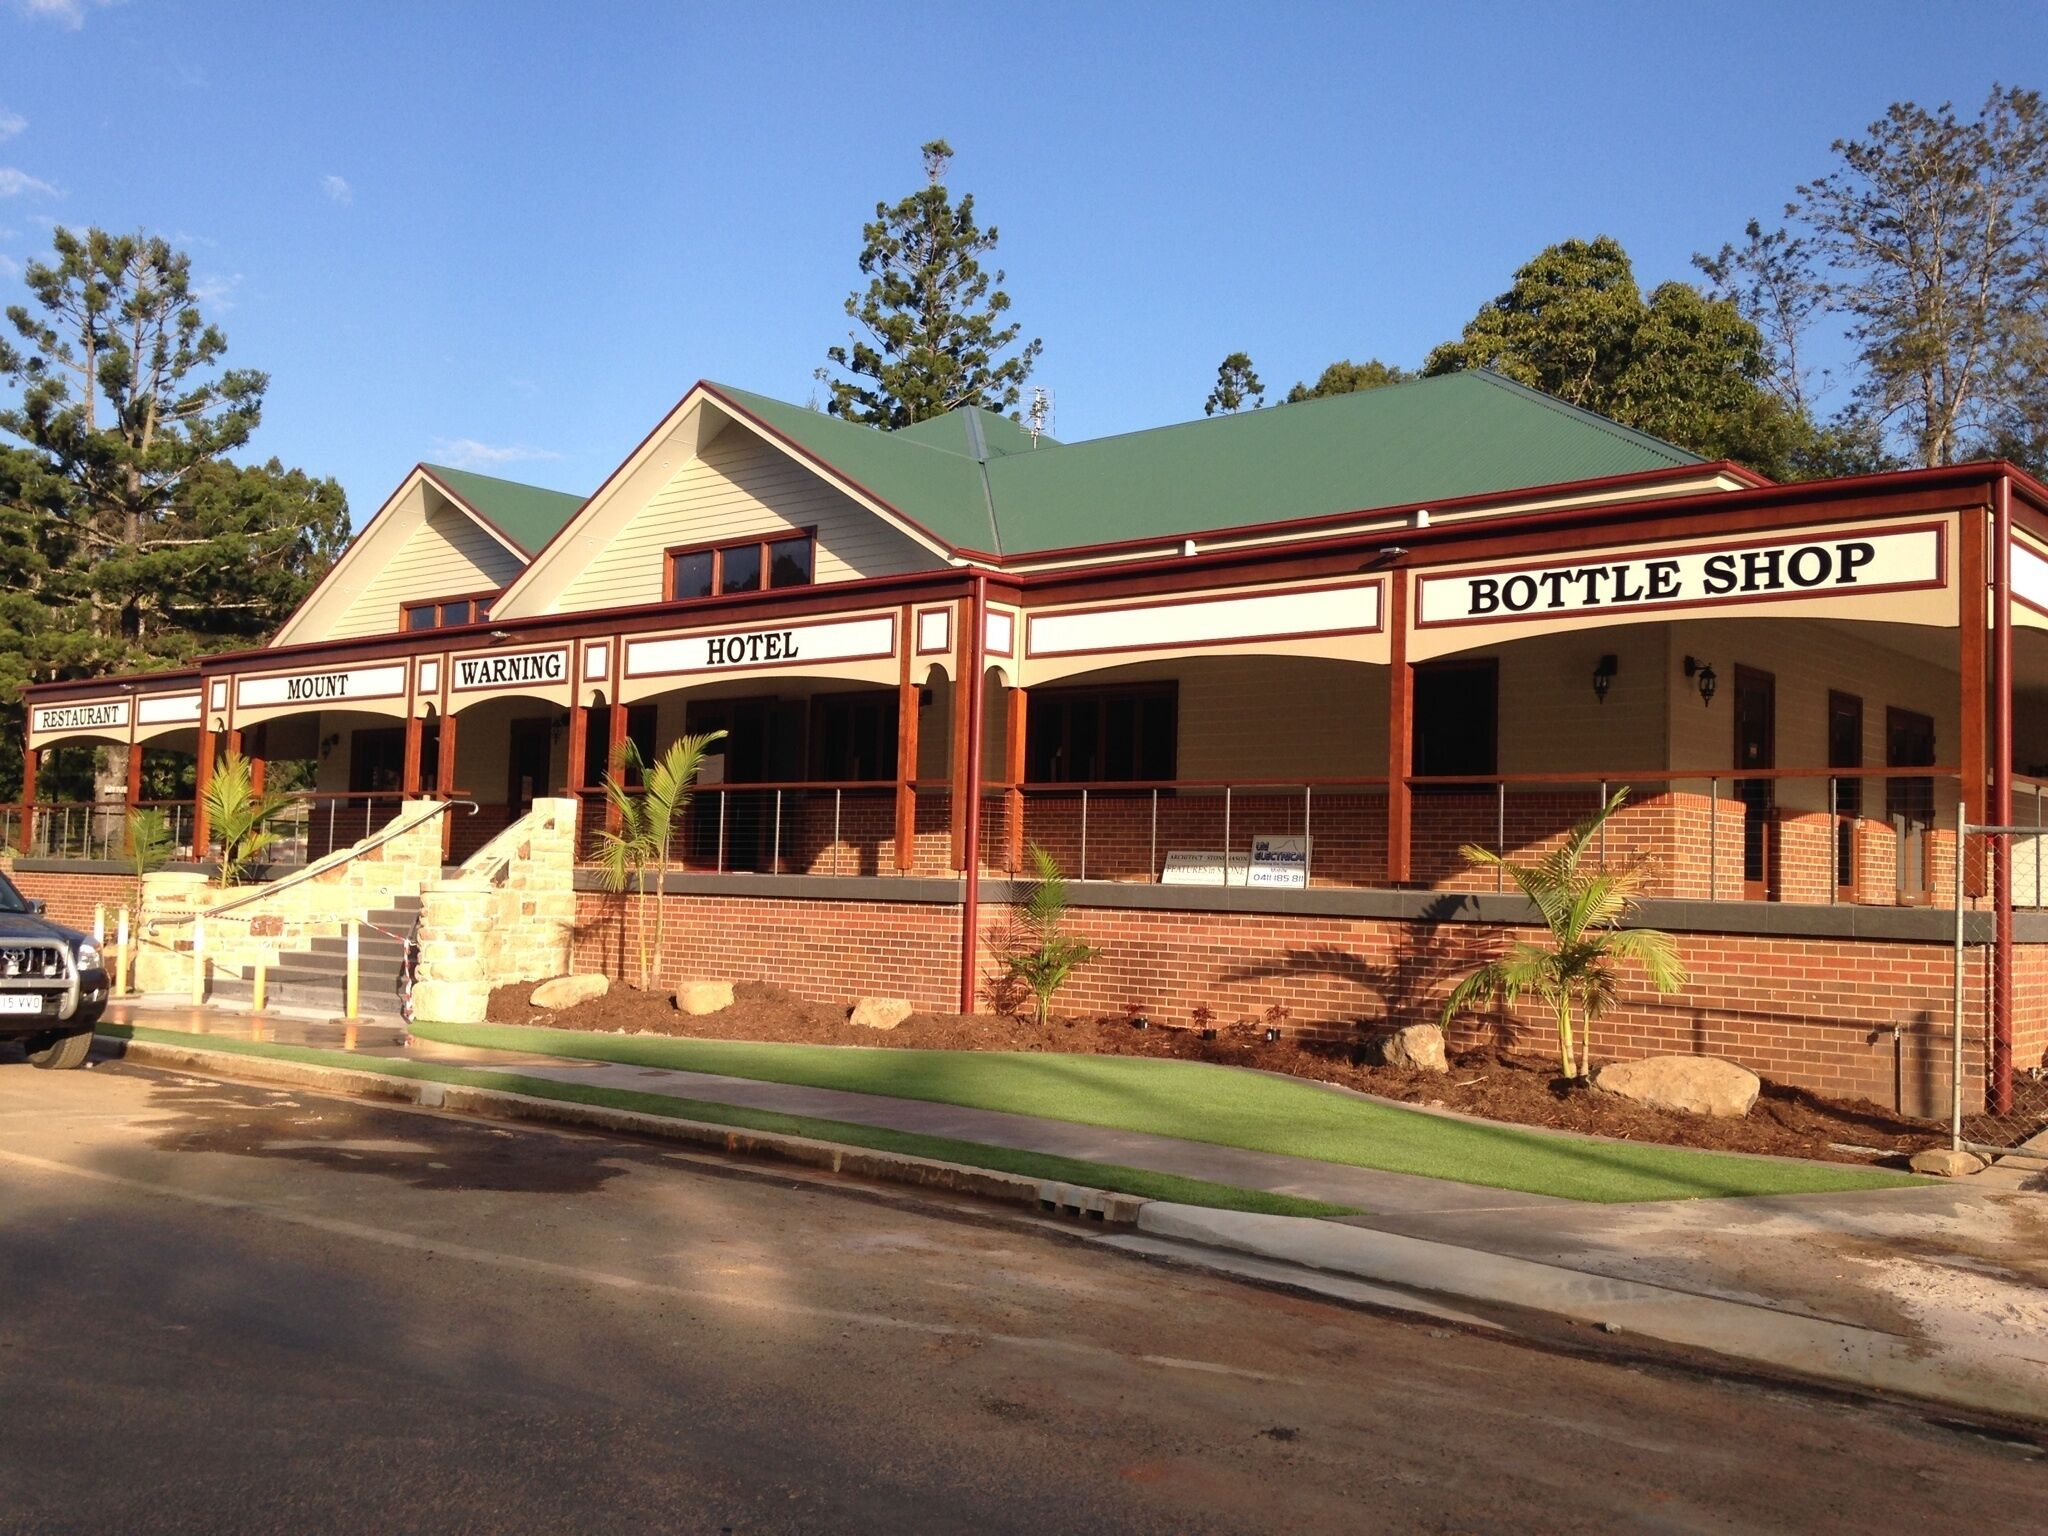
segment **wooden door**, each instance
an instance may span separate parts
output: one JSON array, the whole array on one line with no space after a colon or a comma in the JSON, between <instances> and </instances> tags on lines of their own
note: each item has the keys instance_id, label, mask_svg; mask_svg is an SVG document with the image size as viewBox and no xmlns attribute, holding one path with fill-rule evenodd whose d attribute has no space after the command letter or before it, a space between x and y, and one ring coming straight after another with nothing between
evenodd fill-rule
<instances>
[{"instance_id":1,"label":"wooden door","mask_svg":"<svg viewBox=\"0 0 2048 1536\"><path fill-rule=\"evenodd\" d=\"M1835 881L1839 901L1853 901L1856 878L1856 829L1862 813L1862 782L1860 778L1842 777L1833 780ZM1851 769L1863 767L1863 702L1860 697L1830 690L1829 697L1828 732L1828 766L1837 769Z\"/></svg>"},{"instance_id":2,"label":"wooden door","mask_svg":"<svg viewBox=\"0 0 2048 1536\"><path fill-rule=\"evenodd\" d=\"M1927 904L1934 900L1930 845L1935 813L1934 780L1930 777L1895 777L1887 781L1886 812L1894 831L1897 854L1897 891L1900 904ZM1933 719L1921 713L1888 707L1886 727L1887 765L1894 768L1932 766L1935 761L1935 736Z\"/></svg>"},{"instance_id":3,"label":"wooden door","mask_svg":"<svg viewBox=\"0 0 2048 1536\"><path fill-rule=\"evenodd\" d=\"M548 793L551 762L552 734L551 722L544 718L514 720L509 729L507 804L511 819L516 819L530 809L534 800Z\"/></svg>"},{"instance_id":4,"label":"wooden door","mask_svg":"<svg viewBox=\"0 0 2048 1536\"><path fill-rule=\"evenodd\" d=\"M1738 771L1775 769L1775 680L1773 674L1739 665L1734 670L1734 766ZM1744 807L1743 872L1745 899L1768 899L1773 874L1771 838L1775 804L1775 780L1764 778L1735 779L1735 794Z\"/></svg>"}]
</instances>

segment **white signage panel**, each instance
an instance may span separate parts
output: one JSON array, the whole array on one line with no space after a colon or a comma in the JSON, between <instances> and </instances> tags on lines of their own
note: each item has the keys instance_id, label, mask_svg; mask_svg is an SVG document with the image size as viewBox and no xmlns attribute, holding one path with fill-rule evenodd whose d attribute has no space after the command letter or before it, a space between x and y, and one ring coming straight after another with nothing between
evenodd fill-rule
<instances>
[{"instance_id":1,"label":"white signage panel","mask_svg":"<svg viewBox=\"0 0 2048 1536\"><path fill-rule=\"evenodd\" d=\"M458 692L559 685L568 681L568 652L565 647L552 650L496 653L458 657L454 660L453 689Z\"/></svg>"},{"instance_id":2,"label":"white signage panel","mask_svg":"<svg viewBox=\"0 0 2048 1536\"><path fill-rule=\"evenodd\" d=\"M1380 582L1373 582L1244 596L1212 596L1027 616L1027 655L1048 657L1218 645L1282 638L1302 638L1374 632L1381 626Z\"/></svg>"},{"instance_id":3,"label":"white signage panel","mask_svg":"<svg viewBox=\"0 0 2048 1536\"><path fill-rule=\"evenodd\" d=\"M355 701L401 697L405 694L406 666L402 663L366 668L321 670L290 674L237 678L236 707L252 708L304 703L344 705Z\"/></svg>"},{"instance_id":4,"label":"white signage panel","mask_svg":"<svg viewBox=\"0 0 2048 1536\"><path fill-rule=\"evenodd\" d=\"M200 694L196 692L141 697L137 702L137 718L141 725L148 725L197 722L202 714Z\"/></svg>"},{"instance_id":5,"label":"white signage panel","mask_svg":"<svg viewBox=\"0 0 2048 1536\"><path fill-rule=\"evenodd\" d=\"M835 621L726 630L626 643L625 672L629 678L887 658L895 654L896 626L893 616L886 615Z\"/></svg>"},{"instance_id":6,"label":"white signage panel","mask_svg":"<svg viewBox=\"0 0 2048 1536\"><path fill-rule=\"evenodd\" d=\"M1167 853L1161 875L1161 884L1221 886L1226 884L1225 871L1226 854L1219 850L1175 850ZM1245 886L1249 880L1251 861L1249 854L1228 854L1228 885Z\"/></svg>"},{"instance_id":7,"label":"white signage panel","mask_svg":"<svg viewBox=\"0 0 2048 1536\"><path fill-rule=\"evenodd\" d=\"M129 701L123 698L90 702L37 707L34 711L33 729L38 733L91 730L125 729L129 722Z\"/></svg>"},{"instance_id":8,"label":"white signage panel","mask_svg":"<svg viewBox=\"0 0 2048 1536\"><path fill-rule=\"evenodd\" d=\"M1540 621L1596 613L1689 608L1780 600L1822 598L1940 587L1947 579L1944 527L1932 523L1915 527L1781 536L1765 541L1488 568L1419 578L1416 627Z\"/></svg>"},{"instance_id":9,"label":"white signage panel","mask_svg":"<svg viewBox=\"0 0 2048 1536\"><path fill-rule=\"evenodd\" d=\"M2014 539L2010 545L2010 582L2012 595L2024 604L2044 613L2048 613L2048 560L2028 545Z\"/></svg>"},{"instance_id":10,"label":"white signage panel","mask_svg":"<svg viewBox=\"0 0 2048 1536\"><path fill-rule=\"evenodd\" d=\"M1312 839L1302 835L1254 836L1248 882L1253 887L1301 889L1306 887Z\"/></svg>"}]
</instances>

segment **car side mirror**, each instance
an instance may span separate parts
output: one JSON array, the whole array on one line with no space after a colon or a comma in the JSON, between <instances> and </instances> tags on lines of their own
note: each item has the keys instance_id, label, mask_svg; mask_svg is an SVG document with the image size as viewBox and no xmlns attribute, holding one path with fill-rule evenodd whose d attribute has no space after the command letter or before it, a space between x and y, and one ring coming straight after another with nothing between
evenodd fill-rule
<instances>
[{"instance_id":1,"label":"car side mirror","mask_svg":"<svg viewBox=\"0 0 2048 1536\"><path fill-rule=\"evenodd\" d=\"M45 915L47 905L45 900L40 898L28 898L25 903L28 915L40 917Z\"/></svg>"}]
</instances>

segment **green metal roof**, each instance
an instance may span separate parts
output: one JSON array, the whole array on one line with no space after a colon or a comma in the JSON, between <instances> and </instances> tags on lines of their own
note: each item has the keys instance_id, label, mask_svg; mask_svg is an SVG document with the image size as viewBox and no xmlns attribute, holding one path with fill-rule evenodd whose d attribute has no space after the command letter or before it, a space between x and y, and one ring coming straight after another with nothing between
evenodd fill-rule
<instances>
[{"instance_id":1,"label":"green metal roof","mask_svg":"<svg viewBox=\"0 0 2048 1536\"><path fill-rule=\"evenodd\" d=\"M1694 454L1481 369L1083 442L1032 441L1018 424L983 410L961 410L889 433L723 385L708 387L950 546L1012 555L1127 540L1183 537L1223 528L1430 502L1699 464Z\"/></svg>"},{"instance_id":2,"label":"green metal roof","mask_svg":"<svg viewBox=\"0 0 2048 1536\"><path fill-rule=\"evenodd\" d=\"M444 466L425 464L421 466L531 556L563 527L588 498L580 495L565 493Z\"/></svg>"}]
</instances>

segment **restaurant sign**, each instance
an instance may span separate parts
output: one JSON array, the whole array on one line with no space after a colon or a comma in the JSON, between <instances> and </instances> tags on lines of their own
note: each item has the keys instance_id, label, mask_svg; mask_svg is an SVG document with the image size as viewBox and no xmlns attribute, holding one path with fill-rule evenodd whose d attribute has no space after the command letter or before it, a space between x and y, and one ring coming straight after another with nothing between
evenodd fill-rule
<instances>
[{"instance_id":1,"label":"restaurant sign","mask_svg":"<svg viewBox=\"0 0 2048 1536\"><path fill-rule=\"evenodd\" d=\"M129 722L129 700L117 699L93 702L39 707L34 710L33 728L36 733L125 729Z\"/></svg>"},{"instance_id":2,"label":"restaurant sign","mask_svg":"<svg viewBox=\"0 0 2048 1536\"><path fill-rule=\"evenodd\" d=\"M1893 592L1944 586L1946 580L1945 529L1937 523L1916 526L1790 537L1741 544L1694 547L1423 575L1419 581L1416 627L1507 622L1533 622L1615 611L1644 611Z\"/></svg>"},{"instance_id":3,"label":"restaurant sign","mask_svg":"<svg viewBox=\"0 0 2048 1536\"><path fill-rule=\"evenodd\" d=\"M358 701L402 697L406 689L406 668L402 663L368 668L324 670L237 678L236 707L253 708L306 703L344 705Z\"/></svg>"}]
</instances>

